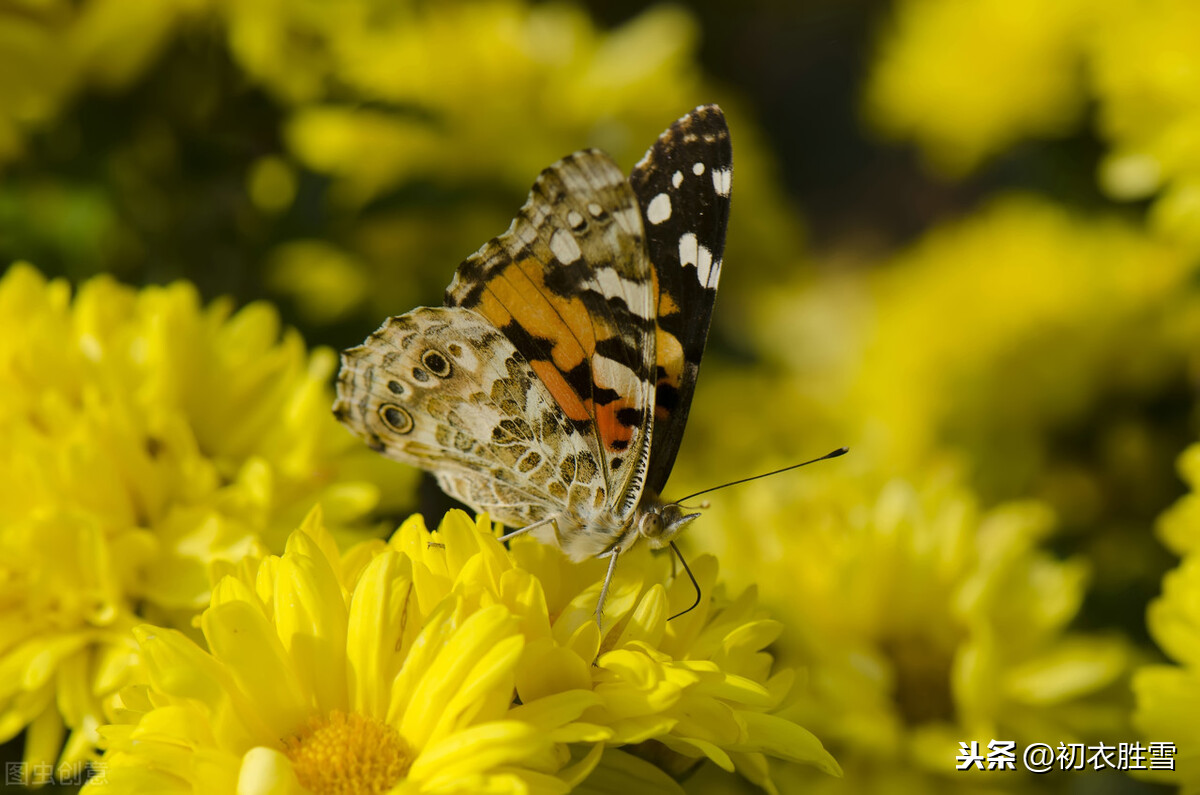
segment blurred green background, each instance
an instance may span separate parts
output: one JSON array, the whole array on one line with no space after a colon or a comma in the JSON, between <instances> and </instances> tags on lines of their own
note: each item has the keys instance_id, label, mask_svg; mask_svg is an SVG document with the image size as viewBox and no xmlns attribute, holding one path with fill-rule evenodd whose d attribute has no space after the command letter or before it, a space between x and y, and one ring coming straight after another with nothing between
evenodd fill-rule
<instances>
[{"instance_id":1,"label":"blurred green background","mask_svg":"<svg viewBox=\"0 0 1200 795\"><path fill-rule=\"evenodd\" d=\"M104 272L133 287L190 280L204 299L269 300L310 345L353 346L388 316L439 300L457 262L507 226L539 170L571 150L599 145L628 169L669 122L700 102L719 102L730 118L736 171L724 280L689 430L668 497L851 445L851 457L713 498L713 516L690 532L688 548L718 552L731 587L755 582L786 628L777 650L804 673L795 710L847 768L842 783L797 770L780 788L875 792L1026 790L1140 792L1200 779L1197 723L1162 707L1200 694L1192 673L1200 642L1186 594L1175 618L1145 619L1167 573L1195 547L1196 522L1175 462L1195 440L1200 316L1195 268L1200 242L1200 15L1188 0L896 0L757 0L687 4L257 0L10 0L0 3L0 263L24 262L77 284ZM945 741L1004 739L1056 743L1075 737L1111 742L1153 739L1179 743L1181 771L1160 785L1115 771L1044 776L955 774ZM436 517L447 505L428 482L378 515L393 524L414 509ZM1146 665L1150 672L1133 691L1130 674Z\"/></svg>"}]
</instances>

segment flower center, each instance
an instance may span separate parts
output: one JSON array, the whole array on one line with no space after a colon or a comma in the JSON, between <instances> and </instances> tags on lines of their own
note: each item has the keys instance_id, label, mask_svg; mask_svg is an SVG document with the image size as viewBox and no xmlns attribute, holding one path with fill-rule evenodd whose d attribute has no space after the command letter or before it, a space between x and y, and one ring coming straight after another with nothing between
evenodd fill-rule
<instances>
[{"instance_id":1,"label":"flower center","mask_svg":"<svg viewBox=\"0 0 1200 795\"><path fill-rule=\"evenodd\" d=\"M893 664L896 681L895 701L901 716L907 725L912 726L941 721L953 721L956 713L955 699L950 687L952 676L952 656L937 639L912 637L900 639L884 639L880 645L884 654Z\"/></svg>"},{"instance_id":2,"label":"flower center","mask_svg":"<svg viewBox=\"0 0 1200 795\"><path fill-rule=\"evenodd\" d=\"M413 752L394 727L363 715L334 710L326 717L312 719L292 737L284 740L285 751L301 784L316 795L350 795L354 793L368 793L372 795L386 792L406 775L413 760Z\"/></svg>"}]
</instances>

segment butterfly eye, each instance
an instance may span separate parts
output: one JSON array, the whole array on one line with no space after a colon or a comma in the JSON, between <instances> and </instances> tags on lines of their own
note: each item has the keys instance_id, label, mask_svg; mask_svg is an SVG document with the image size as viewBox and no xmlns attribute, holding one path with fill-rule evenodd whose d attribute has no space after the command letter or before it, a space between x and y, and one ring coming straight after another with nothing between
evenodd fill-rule
<instances>
[{"instance_id":1,"label":"butterfly eye","mask_svg":"<svg viewBox=\"0 0 1200 795\"><path fill-rule=\"evenodd\" d=\"M425 352L422 356L421 360L425 367L436 376L440 378L445 378L450 375L451 369L449 361L437 351L432 349Z\"/></svg>"},{"instance_id":2,"label":"butterfly eye","mask_svg":"<svg viewBox=\"0 0 1200 795\"><path fill-rule=\"evenodd\" d=\"M405 434L411 431L414 425L412 415L402 407L390 403L381 405L378 411L379 416L387 427L396 433Z\"/></svg>"},{"instance_id":3,"label":"butterfly eye","mask_svg":"<svg viewBox=\"0 0 1200 795\"><path fill-rule=\"evenodd\" d=\"M643 515L640 524L639 531L640 535L650 540L654 540L662 534L663 528L663 524L662 519L657 512L651 511Z\"/></svg>"}]
</instances>

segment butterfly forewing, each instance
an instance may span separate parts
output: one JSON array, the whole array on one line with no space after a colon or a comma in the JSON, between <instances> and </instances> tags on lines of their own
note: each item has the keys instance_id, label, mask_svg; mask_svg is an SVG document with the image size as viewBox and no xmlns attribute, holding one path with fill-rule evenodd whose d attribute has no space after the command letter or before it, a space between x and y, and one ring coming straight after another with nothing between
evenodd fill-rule
<instances>
[{"instance_id":1,"label":"butterfly forewing","mask_svg":"<svg viewBox=\"0 0 1200 795\"><path fill-rule=\"evenodd\" d=\"M606 505L566 505L585 515L605 513L618 523L634 511L642 492L649 451L653 404L655 313L653 278L645 249L639 205L628 181L606 154L586 150L563 159L543 172L509 230L462 263L446 293L446 305L469 309L491 322L522 354L573 426L589 440L609 492Z\"/></svg>"},{"instance_id":2,"label":"butterfly forewing","mask_svg":"<svg viewBox=\"0 0 1200 795\"><path fill-rule=\"evenodd\" d=\"M655 422L646 485L656 493L661 492L671 471L682 437L709 329L720 274L730 202L732 151L728 129L722 111L715 105L702 106L675 122L657 141L634 168L629 179L642 211L648 256L657 275L656 317L657 321Z\"/></svg>"}]
</instances>

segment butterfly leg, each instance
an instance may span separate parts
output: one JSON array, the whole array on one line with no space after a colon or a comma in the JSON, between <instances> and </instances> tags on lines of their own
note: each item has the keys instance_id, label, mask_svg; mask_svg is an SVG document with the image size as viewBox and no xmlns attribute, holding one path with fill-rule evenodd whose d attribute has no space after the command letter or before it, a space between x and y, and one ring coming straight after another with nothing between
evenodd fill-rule
<instances>
[{"instance_id":1,"label":"butterfly leg","mask_svg":"<svg viewBox=\"0 0 1200 795\"><path fill-rule=\"evenodd\" d=\"M605 553L610 559L609 565L607 571L600 593L597 603L595 614L598 629L603 633L602 619L604 606L611 583L615 572L615 568L619 553L619 549L614 549L609 552ZM601 555L597 557L602 557L605 555Z\"/></svg>"},{"instance_id":2,"label":"butterfly leg","mask_svg":"<svg viewBox=\"0 0 1200 795\"><path fill-rule=\"evenodd\" d=\"M554 516L548 518L520 528L511 531L499 537L499 541L504 542L516 537L523 535L533 530L547 525L555 521L556 517Z\"/></svg>"}]
</instances>

